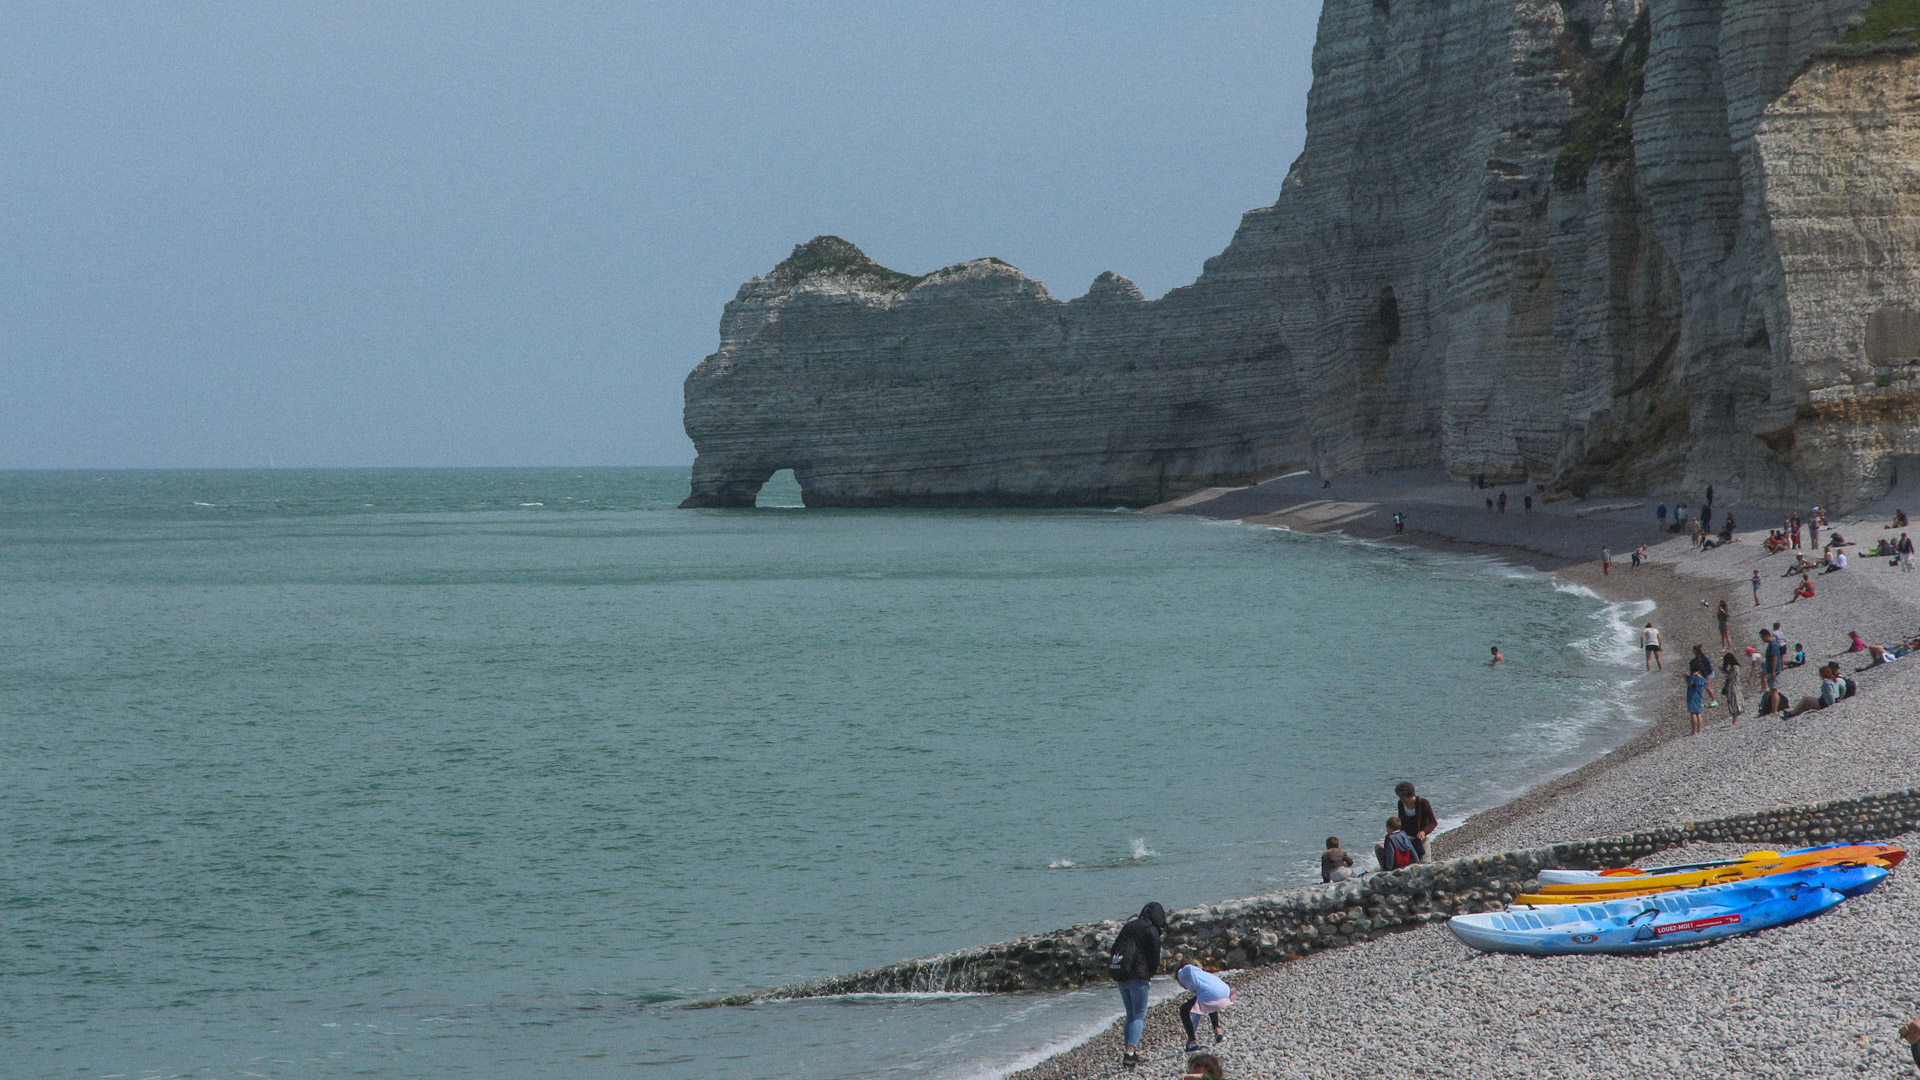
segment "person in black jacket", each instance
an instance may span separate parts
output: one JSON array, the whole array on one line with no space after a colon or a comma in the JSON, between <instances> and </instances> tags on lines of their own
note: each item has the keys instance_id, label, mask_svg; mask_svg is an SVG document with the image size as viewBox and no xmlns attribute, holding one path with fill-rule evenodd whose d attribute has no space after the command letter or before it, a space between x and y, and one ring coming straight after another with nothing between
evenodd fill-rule
<instances>
[{"instance_id":1,"label":"person in black jacket","mask_svg":"<svg viewBox=\"0 0 1920 1080\"><path fill-rule=\"evenodd\" d=\"M1158 973L1160 964L1161 936L1167 927L1167 916L1161 903L1147 903L1137 917L1125 924L1114 941L1109 960L1109 972L1118 984L1125 1011L1123 1066L1132 1067L1138 1064L1138 1048L1147 1009L1149 980Z\"/></svg>"}]
</instances>

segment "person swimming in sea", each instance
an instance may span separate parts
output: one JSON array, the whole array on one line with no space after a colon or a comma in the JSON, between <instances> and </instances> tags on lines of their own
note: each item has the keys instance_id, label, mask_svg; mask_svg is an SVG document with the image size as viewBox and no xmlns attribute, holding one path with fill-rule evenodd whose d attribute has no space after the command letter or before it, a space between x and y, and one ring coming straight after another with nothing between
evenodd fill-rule
<instances>
[{"instance_id":1,"label":"person swimming in sea","mask_svg":"<svg viewBox=\"0 0 1920 1080\"><path fill-rule=\"evenodd\" d=\"M1491 658L1488 665L1495 665L1504 662L1505 658L1499 649L1497 645L1491 646Z\"/></svg>"}]
</instances>

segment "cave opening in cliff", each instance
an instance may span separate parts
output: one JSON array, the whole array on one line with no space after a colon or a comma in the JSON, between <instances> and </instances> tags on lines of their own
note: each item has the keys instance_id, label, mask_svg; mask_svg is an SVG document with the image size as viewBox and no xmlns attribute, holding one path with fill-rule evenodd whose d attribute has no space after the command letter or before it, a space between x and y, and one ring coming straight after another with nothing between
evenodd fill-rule
<instances>
[{"instance_id":1,"label":"cave opening in cliff","mask_svg":"<svg viewBox=\"0 0 1920 1080\"><path fill-rule=\"evenodd\" d=\"M756 496L755 506L761 508L798 508L804 505L800 486L792 469L781 469L774 472L761 486Z\"/></svg>"}]
</instances>

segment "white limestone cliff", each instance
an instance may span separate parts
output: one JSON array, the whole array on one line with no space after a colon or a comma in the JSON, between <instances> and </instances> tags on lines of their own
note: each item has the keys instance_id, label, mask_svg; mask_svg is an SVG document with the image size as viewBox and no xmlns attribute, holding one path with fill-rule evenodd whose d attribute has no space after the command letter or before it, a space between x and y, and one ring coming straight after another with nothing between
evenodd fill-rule
<instances>
[{"instance_id":1,"label":"white limestone cliff","mask_svg":"<svg viewBox=\"0 0 1920 1080\"><path fill-rule=\"evenodd\" d=\"M1320 19L1305 147L1272 206L1252 211L1195 283L1152 302L1110 273L1070 303L996 260L974 260L917 279L878 267L846 241L820 237L741 290L723 315L720 348L687 377L686 426L699 451L689 506L747 505L771 471L793 467L808 505L1136 505L1302 465L1330 473L1432 466L1585 494L1713 483L1732 497L1854 504L1886 490L1902 457L1920 452L1920 53L1905 34L1868 46L1840 44L1874 5L1860 0L1327 0Z\"/></svg>"}]
</instances>

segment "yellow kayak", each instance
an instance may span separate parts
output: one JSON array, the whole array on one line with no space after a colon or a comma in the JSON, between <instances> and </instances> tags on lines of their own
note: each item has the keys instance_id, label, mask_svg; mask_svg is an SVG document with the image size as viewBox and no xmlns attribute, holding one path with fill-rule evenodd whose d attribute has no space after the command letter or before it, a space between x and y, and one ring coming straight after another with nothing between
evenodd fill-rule
<instances>
[{"instance_id":1,"label":"yellow kayak","mask_svg":"<svg viewBox=\"0 0 1920 1080\"><path fill-rule=\"evenodd\" d=\"M1880 844L1863 844L1831 847L1772 858L1752 859L1729 865L1692 869L1677 873L1541 886L1539 892L1516 897L1515 904L1540 905L1592 902L1635 897L1746 880L1826 866L1850 863L1894 867L1905 856L1905 850Z\"/></svg>"}]
</instances>

